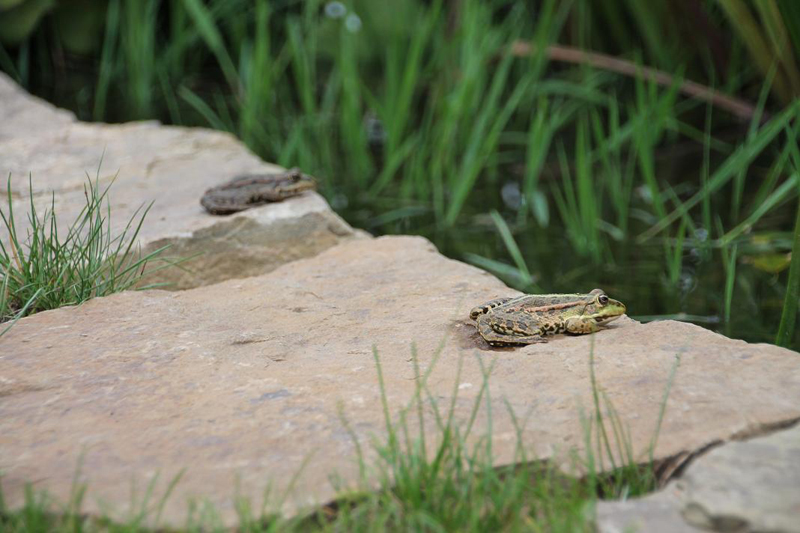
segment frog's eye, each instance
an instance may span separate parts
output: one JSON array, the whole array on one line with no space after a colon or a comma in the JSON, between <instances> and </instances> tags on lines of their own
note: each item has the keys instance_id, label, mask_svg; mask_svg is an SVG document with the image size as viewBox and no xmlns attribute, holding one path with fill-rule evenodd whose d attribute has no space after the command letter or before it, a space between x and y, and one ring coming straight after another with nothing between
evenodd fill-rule
<instances>
[{"instance_id":1,"label":"frog's eye","mask_svg":"<svg viewBox=\"0 0 800 533\"><path fill-rule=\"evenodd\" d=\"M609 299L605 294L603 294L598 297L598 301L601 305L605 305L608 303Z\"/></svg>"}]
</instances>

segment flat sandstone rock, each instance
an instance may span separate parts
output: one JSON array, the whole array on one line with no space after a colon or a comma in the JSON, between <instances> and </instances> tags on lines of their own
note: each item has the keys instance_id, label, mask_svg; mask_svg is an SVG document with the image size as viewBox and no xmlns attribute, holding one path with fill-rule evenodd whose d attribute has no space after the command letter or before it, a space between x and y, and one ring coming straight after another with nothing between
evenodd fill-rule
<instances>
[{"instance_id":1,"label":"flat sandstone rock","mask_svg":"<svg viewBox=\"0 0 800 533\"><path fill-rule=\"evenodd\" d=\"M483 381L480 362L493 368L490 380L493 446L498 464L513 461L517 437L505 400L526 424L521 435L530 455L560 460L571 447L581 451L584 441L580 410L591 409L590 352L594 341L595 376L630 431L634 452L645 460L671 368L680 359L655 454L657 461L695 451L715 442L744 437L800 417L800 366L797 353L777 347L732 340L693 325L669 321L642 325L624 317L596 336L555 337L548 343L519 348L489 349L466 316L470 308L491 298L516 294L487 273L441 256L429 242L416 236L347 241L312 258L282 266L270 274L179 292L130 292L90 301L80 307L44 312L20 321L0 342L0 469L6 502L19 506L26 481L65 500L80 460L82 479L88 483L87 511L98 511L101 501L124 514L134 483L140 496L147 481L158 472L157 495L182 468L186 471L164 511L166 521L180 526L186 518L188 499L211 502L227 524L235 523L233 494L249 496L258 509L265 486L283 489L307 461L286 504L287 510L333 498L329 475L336 471L345 483L357 480L356 448L339 415L339 404L363 448L369 450L371 438L385 433L372 346L380 353L389 409L394 420L413 397L416 383L411 346L416 346L422 372L427 370L442 339L446 341L427 382L433 397L448 406L456 390L456 420L467 420ZM425 407L428 441L437 434L429 402ZM472 431L476 437L488 432L485 408ZM464 362L459 381L455 382L460 359Z\"/></svg>"},{"instance_id":2,"label":"flat sandstone rock","mask_svg":"<svg viewBox=\"0 0 800 533\"><path fill-rule=\"evenodd\" d=\"M60 227L65 228L85 205L84 189L88 175L94 179L99 173L99 185L104 188L114 180L109 194L114 228L121 230L138 209L154 202L140 234L144 253L169 244L167 255L173 259L192 258L183 264L183 269L171 268L158 271L148 278L147 282L169 282L168 288L181 289L265 273L295 259L312 256L344 239L354 236L352 228L333 212L322 197L312 191L283 202L252 209L232 216L211 216L198 203L205 191L242 173L273 172L283 170L276 166L265 164L232 135L205 129L163 126L155 122L140 122L114 125L78 122L72 114L32 97L0 72L0 174L4 180L10 175L18 232L24 236L30 192L28 176L31 176L35 205L42 211L54 199ZM7 200L4 194L0 199L0 209L7 213Z\"/></svg>"}]
</instances>

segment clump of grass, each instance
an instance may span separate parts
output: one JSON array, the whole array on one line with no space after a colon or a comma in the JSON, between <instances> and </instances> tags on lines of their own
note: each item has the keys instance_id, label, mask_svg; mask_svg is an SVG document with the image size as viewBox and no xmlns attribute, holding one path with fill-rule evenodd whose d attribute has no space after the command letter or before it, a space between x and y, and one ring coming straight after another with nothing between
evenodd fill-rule
<instances>
[{"instance_id":1,"label":"clump of grass","mask_svg":"<svg viewBox=\"0 0 800 533\"><path fill-rule=\"evenodd\" d=\"M523 439L525 421L519 418L508 401L504 400L506 411L515 428L517 440L513 465L497 467L492 446L493 412L489 383L493 365L478 359L483 375L482 383L466 421L456 421L456 405L463 361L458 362L452 395L444 406L426 384L438 356L438 351L424 374L420 372L416 351L412 350L417 388L412 403L399 414L397 423L391 421L378 353L374 353L386 423L387 439L376 445L378 458L370 475L380 480L381 490L373 492L362 491L354 502L352 498L336 502L334 516L314 515L335 530L495 531L590 531L594 505L600 496L612 498L643 494L655 488L652 455L658 433L651 442L650 461L642 465L625 462L634 459L631 442L618 415L593 378L592 383L595 400L594 425L584 426L587 445L584 457L576 456L574 466L587 474L580 478L566 475L550 463L531 456ZM618 445L627 454L618 456L621 462L606 457L606 449L591 445L595 430L604 436L602 443L610 447L608 432L613 431ZM436 429L433 438L425 433L425 412L432 413ZM485 416L486 434L474 435L475 422L481 410ZM362 470L367 472L356 436L352 434ZM602 471L610 460L612 468ZM418 427L415 436L411 426Z\"/></svg>"},{"instance_id":2,"label":"clump of grass","mask_svg":"<svg viewBox=\"0 0 800 533\"><path fill-rule=\"evenodd\" d=\"M443 342L433 355L425 371L421 370L415 347L411 349L417 387L410 403L395 416L390 411L378 350L373 351L385 424L385 438L372 440L374 460L369 459L345 415L340 416L353 441L361 477L360 489L342 490L336 500L302 515L288 518L278 512L301 472L297 473L282 496L268 490L264 505L255 508L247 499L236 500L240 531L591 531L594 506L600 498L625 498L638 496L657 488L653 454L677 365L672 368L646 459L634 456L630 436L615 409L594 377L594 355L589 356L594 411L583 419L585 452L573 455L576 477L568 476L548 462L531 457L522 438L526 420L519 418L507 400L503 403L518 436L513 464L496 468L492 443L493 413L489 383L493 366L478 359L483 375L482 384L465 418L458 415L456 410L463 358L457 364L451 396L444 401L426 385L441 352ZM80 513L86 487L74 484L69 504L61 508L61 513L47 513L55 507L45 494L28 490L22 509L11 511L4 507L0 492L0 527L5 531L86 531L137 530L147 526L158 526L163 507L178 481L178 477L169 484L162 498L155 498L152 481L143 500L123 523L113 522L107 517L93 520ZM223 530L214 509L190 509L186 530ZM477 416L484 416L486 434L475 435Z\"/></svg>"},{"instance_id":3,"label":"clump of grass","mask_svg":"<svg viewBox=\"0 0 800 533\"><path fill-rule=\"evenodd\" d=\"M444 406L425 384L432 365L422 375L414 352L417 386L415 398L394 423L390 417L379 356L374 352L386 422L387 439L375 445L378 459L367 469L359 450L359 463L369 478L379 478L382 489L374 492L361 491L359 501L337 502L333 519L315 514L316 521L337 530L490 531L507 530L587 530L587 508L591 495L575 481L571 482L545 463L530 460L522 441L522 426L507 402L506 407L517 428L516 465L495 468L492 438L493 414L489 383L492 367L482 365L483 382L465 422L456 420L456 405L462 365L460 360L455 374L453 394ZM481 410L486 418L486 435L474 435L475 422ZM426 435L425 411L432 412L436 428L432 435Z\"/></svg>"},{"instance_id":4,"label":"clump of grass","mask_svg":"<svg viewBox=\"0 0 800 533\"><path fill-rule=\"evenodd\" d=\"M593 404L592 416L583 418L585 444L587 452L584 466L588 483L595 488L597 494L607 499L626 499L640 496L659 488L654 453L665 414L669 395L680 363L680 356L677 355L667 380L654 430L648 447L646 460L636 456L632 446L632 439L611 401L595 378L594 338L592 337L589 362Z\"/></svg>"},{"instance_id":5,"label":"clump of grass","mask_svg":"<svg viewBox=\"0 0 800 533\"><path fill-rule=\"evenodd\" d=\"M22 236L15 218L10 175L7 182L7 212L0 208L0 216L6 231L5 239L0 241L0 322L11 322L0 333L4 333L21 317L42 311L80 303L95 297L108 295L128 289L138 284L145 273L145 265L159 257L166 247L159 248L143 256L136 246L137 238L151 205L137 209L120 233L115 233L111 226L111 209L107 194L111 185L101 189L98 180L92 181L89 177L84 188L85 204L66 230L60 229L55 212L55 196L51 198L50 205L42 212L36 209L31 178L29 184L30 195L27 232Z\"/></svg>"}]
</instances>

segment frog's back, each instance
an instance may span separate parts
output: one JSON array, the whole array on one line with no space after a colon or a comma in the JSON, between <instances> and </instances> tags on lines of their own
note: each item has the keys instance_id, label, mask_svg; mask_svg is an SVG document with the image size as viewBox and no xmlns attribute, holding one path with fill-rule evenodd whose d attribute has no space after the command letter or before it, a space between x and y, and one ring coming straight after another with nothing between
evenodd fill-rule
<instances>
[{"instance_id":1,"label":"frog's back","mask_svg":"<svg viewBox=\"0 0 800 533\"><path fill-rule=\"evenodd\" d=\"M548 295L525 295L511 301L506 304L507 307L532 312L539 312L562 311L574 306L579 306L585 304L588 298L586 294L550 294Z\"/></svg>"},{"instance_id":2,"label":"frog's back","mask_svg":"<svg viewBox=\"0 0 800 533\"><path fill-rule=\"evenodd\" d=\"M248 174L238 176L226 183L207 190L201 199L201 203L211 214L220 215L230 214L270 202L277 202L316 188L316 181L311 177L304 174L297 169L291 169L285 173L273 174Z\"/></svg>"}]
</instances>

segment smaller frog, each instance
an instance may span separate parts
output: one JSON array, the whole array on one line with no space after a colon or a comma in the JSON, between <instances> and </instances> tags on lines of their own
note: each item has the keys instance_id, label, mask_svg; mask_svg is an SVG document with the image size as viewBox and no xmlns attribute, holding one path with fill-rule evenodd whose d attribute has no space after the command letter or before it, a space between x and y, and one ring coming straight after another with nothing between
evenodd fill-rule
<instances>
[{"instance_id":1,"label":"smaller frog","mask_svg":"<svg viewBox=\"0 0 800 533\"><path fill-rule=\"evenodd\" d=\"M611 321L625 314L626 308L624 304L607 296L603 290L595 289L587 294L568 294L526 295L492 300L471 310L470 318L476 321L476 326L479 333L491 346L523 345L546 342L545 335L562 333L581 334L594 333Z\"/></svg>"},{"instance_id":2,"label":"smaller frog","mask_svg":"<svg viewBox=\"0 0 800 533\"><path fill-rule=\"evenodd\" d=\"M277 202L300 194L306 190L316 190L316 182L312 177L302 173L299 169L293 168L285 172L269 174L252 174L237 176L227 183L207 190L201 199L200 203L208 212L214 215L227 215L271 202Z\"/></svg>"}]
</instances>

